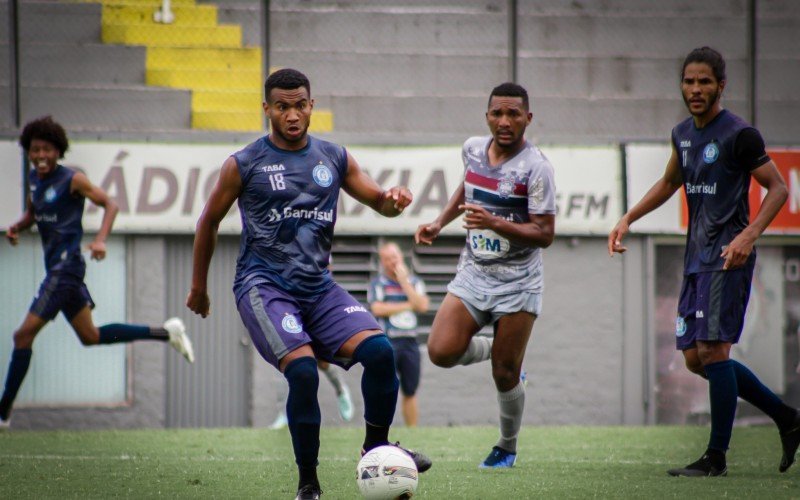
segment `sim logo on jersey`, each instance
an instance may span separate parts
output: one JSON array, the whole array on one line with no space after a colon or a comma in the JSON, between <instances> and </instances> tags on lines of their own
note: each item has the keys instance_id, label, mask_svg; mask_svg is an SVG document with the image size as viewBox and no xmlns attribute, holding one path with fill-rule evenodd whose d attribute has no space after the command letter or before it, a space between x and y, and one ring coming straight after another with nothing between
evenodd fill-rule
<instances>
[{"instance_id":1,"label":"sim logo on jersey","mask_svg":"<svg viewBox=\"0 0 800 500\"><path fill-rule=\"evenodd\" d=\"M712 142L705 146L703 153L703 159L706 164L710 164L715 162L719 156L719 150L717 144Z\"/></svg>"},{"instance_id":2,"label":"sim logo on jersey","mask_svg":"<svg viewBox=\"0 0 800 500\"><path fill-rule=\"evenodd\" d=\"M506 255L509 252L510 244L508 240L499 236L498 234L490 230L481 230L479 231L470 231L469 241L472 251L476 256L484 258L489 257L497 257Z\"/></svg>"},{"instance_id":3,"label":"sim logo on jersey","mask_svg":"<svg viewBox=\"0 0 800 500\"><path fill-rule=\"evenodd\" d=\"M281 321L281 325L284 330L290 333L296 334L302 332L302 327L300 323L294 315L287 313L286 314Z\"/></svg>"},{"instance_id":4,"label":"sim logo on jersey","mask_svg":"<svg viewBox=\"0 0 800 500\"><path fill-rule=\"evenodd\" d=\"M333 177L330 169L324 164L320 163L313 169L312 176L314 180L319 186L324 187L329 187L332 183Z\"/></svg>"}]
</instances>

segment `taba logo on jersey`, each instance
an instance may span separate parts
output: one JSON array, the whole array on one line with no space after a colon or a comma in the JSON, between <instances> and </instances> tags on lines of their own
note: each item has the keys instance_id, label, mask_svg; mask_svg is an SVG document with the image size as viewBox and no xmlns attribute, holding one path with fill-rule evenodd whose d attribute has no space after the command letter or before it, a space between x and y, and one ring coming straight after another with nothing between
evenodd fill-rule
<instances>
[{"instance_id":1,"label":"taba logo on jersey","mask_svg":"<svg viewBox=\"0 0 800 500\"><path fill-rule=\"evenodd\" d=\"M313 179L319 186L324 187L328 187L332 184L333 178L332 172L329 167L322 163L320 163L314 167L312 174Z\"/></svg>"},{"instance_id":2,"label":"taba logo on jersey","mask_svg":"<svg viewBox=\"0 0 800 500\"><path fill-rule=\"evenodd\" d=\"M284 165L282 164L274 164L270 165L265 165L260 167L263 173L272 172L285 171L286 169Z\"/></svg>"},{"instance_id":3,"label":"taba logo on jersey","mask_svg":"<svg viewBox=\"0 0 800 500\"><path fill-rule=\"evenodd\" d=\"M362 312L366 313L368 311L362 306L349 306L344 308L344 310L347 314L351 314L357 312Z\"/></svg>"},{"instance_id":4,"label":"taba logo on jersey","mask_svg":"<svg viewBox=\"0 0 800 500\"><path fill-rule=\"evenodd\" d=\"M703 151L703 161L707 164L714 163L718 159L719 155L719 149L716 143L713 142L706 145Z\"/></svg>"},{"instance_id":5,"label":"taba logo on jersey","mask_svg":"<svg viewBox=\"0 0 800 500\"><path fill-rule=\"evenodd\" d=\"M281 322L281 325L284 330L290 333L297 334L302 331L302 325L293 314L286 313Z\"/></svg>"},{"instance_id":6,"label":"taba logo on jersey","mask_svg":"<svg viewBox=\"0 0 800 500\"><path fill-rule=\"evenodd\" d=\"M44 200L49 203L51 203L56 200L57 194L55 188L51 186L45 192L44 196Z\"/></svg>"}]
</instances>

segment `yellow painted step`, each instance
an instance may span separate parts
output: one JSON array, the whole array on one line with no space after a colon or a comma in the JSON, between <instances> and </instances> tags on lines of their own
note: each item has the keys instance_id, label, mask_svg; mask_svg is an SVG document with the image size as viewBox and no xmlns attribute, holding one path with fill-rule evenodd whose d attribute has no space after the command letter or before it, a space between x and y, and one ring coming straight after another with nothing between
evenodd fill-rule
<instances>
[{"instance_id":1,"label":"yellow painted step","mask_svg":"<svg viewBox=\"0 0 800 500\"><path fill-rule=\"evenodd\" d=\"M83 3L98 3L104 5L122 5L145 6L161 7L163 2L160 0L62 0L66 2ZM180 6L191 6L196 5L196 0L171 0L171 7L174 8Z\"/></svg>"},{"instance_id":2,"label":"yellow painted step","mask_svg":"<svg viewBox=\"0 0 800 500\"><path fill-rule=\"evenodd\" d=\"M148 85L178 88L205 89L251 89L257 91L261 85L261 71L235 70L183 70L161 69L146 69L146 84Z\"/></svg>"},{"instance_id":3,"label":"yellow painted step","mask_svg":"<svg viewBox=\"0 0 800 500\"><path fill-rule=\"evenodd\" d=\"M215 69L219 70L230 69L256 69L260 71L262 60L262 53L260 48L184 48L162 47L149 47L146 53L146 68L151 69L160 69L164 68L179 69Z\"/></svg>"},{"instance_id":4,"label":"yellow painted step","mask_svg":"<svg viewBox=\"0 0 800 500\"><path fill-rule=\"evenodd\" d=\"M214 130L245 131L257 131L262 130L262 114L249 112L215 112L193 111L192 116L192 127L197 129ZM329 132L333 131L333 118L332 113L328 110L314 111L308 132L316 133Z\"/></svg>"},{"instance_id":5,"label":"yellow painted step","mask_svg":"<svg viewBox=\"0 0 800 500\"><path fill-rule=\"evenodd\" d=\"M216 27L202 27L167 25L138 26L116 25L102 25L102 42L107 43L134 45L142 45L150 47L161 46L177 46L188 47L192 46L209 47L241 47L241 25L220 25Z\"/></svg>"},{"instance_id":6,"label":"yellow painted step","mask_svg":"<svg viewBox=\"0 0 800 500\"><path fill-rule=\"evenodd\" d=\"M256 110L259 114L263 113L262 106L262 91L253 92L218 90L196 90L192 92L192 110L197 111L249 111Z\"/></svg>"},{"instance_id":7,"label":"yellow painted step","mask_svg":"<svg viewBox=\"0 0 800 500\"><path fill-rule=\"evenodd\" d=\"M262 116L264 115L256 110L244 112L240 111L229 111L225 112L213 111L205 112L201 111L192 113L192 128L198 129L209 130L246 131L257 131L262 130Z\"/></svg>"},{"instance_id":8,"label":"yellow painted step","mask_svg":"<svg viewBox=\"0 0 800 500\"><path fill-rule=\"evenodd\" d=\"M157 25L152 16L158 10L157 6L104 4L102 8L102 23L113 25ZM170 25L181 26L201 26L212 27L217 25L217 7L212 5L200 5L198 6L181 6L173 7L172 11L175 17L174 22Z\"/></svg>"}]
</instances>

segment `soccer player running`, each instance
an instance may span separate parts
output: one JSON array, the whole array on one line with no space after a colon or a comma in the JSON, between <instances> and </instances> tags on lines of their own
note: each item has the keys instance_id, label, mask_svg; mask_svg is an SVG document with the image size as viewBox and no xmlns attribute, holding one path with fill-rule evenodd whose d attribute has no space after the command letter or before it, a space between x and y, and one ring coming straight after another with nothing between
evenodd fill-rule
<instances>
[{"instance_id":1,"label":"soccer player running","mask_svg":"<svg viewBox=\"0 0 800 500\"><path fill-rule=\"evenodd\" d=\"M108 324L98 328L93 324L92 311L95 305L84 282L86 264L81 252L82 220L86 198L104 210L100 229L88 247L92 259L100 261L106 257L106 242L118 210L116 203L101 189L90 182L86 175L59 164L68 148L68 139L62 126L47 116L30 122L24 126L19 142L27 154L31 167L29 175L30 192L26 200L26 209L21 218L7 229L6 237L12 245L17 245L20 232L36 224L43 246L46 275L21 325L13 334L14 347L0 404L0 430L9 428L10 415L15 398L30 365L33 342L39 331L61 311L83 344L88 346L142 340L167 341L191 363L195 360L192 345L186 334L183 322L178 318L168 319L162 327L125 324Z\"/></svg>"},{"instance_id":2,"label":"soccer player running","mask_svg":"<svg viewBox=\"0 0 800 500\"><path fill-rule=\"evenodd\" d=\"M626 252L622 242L632 223L662 205L683 185L689 209L689 217L683 279L676 325L676 345L683 352L687 369L709 381L711 417L711 434L707 449L700 459L682 468L669 469L672 476L722 476L727 474L726 455L731 436L738 396L754 405L772 418L778 426L783 450L779 470L784 473L792 464L800 439L800 417L795 409L786 405L745 366L729 357L731 346L738 341L742 330L756 257L754 244L776 215L787 198L787 188L773 161L768 156L760 133L739 117L721 107L721 97L726 84L725 63L721 55L707 46L690 51L683 64L680 85L684 101L691 116L672 129L672 152L664 174L634 207L623 216L608 236L608 255ZM756 217L750 222L748 197L751 176L767 191Z\"/></svg>"},{"instance_id":3,"label":"soccer player running","mask_svg":"<svg viewBox=\"0 0 800 500\"><path fill-rule=\"evenodd\" d=\"M371 281L368 296L369 307L389 337L395 352L396 369L399 374L402 398L401 407L405 425L409 427L417 426L419 413L416 393L420 383L421 367L421 359L417 336L418 313L428 312L429 302L423 281L410 273L404 262L402 252L395 242L387 242L379 248L379 255L382 273Z\"/></svg>"},{"instance_id":4,"label":"soccer player running","mask_svg":"<svg viewBox=\"0 0 800 500\"><path fill-rule=\"evenodd\" d=\"M207 277L220 222L237 199L242 221L241 247L233 289L239 313L260 355L284 374L289 386L287 418L299 475L298 499L317 499L321 494L317 473L321 415L317 397L318 382L317 358L348 368L357 362L363 366L362 389L365 408L366 433L362 452L387 443L399 391L391 345L371 314L332 279L328 266L340 189L386 217L399 216L412 200L412 195L404 186L383 190L361 170L354 159L343 147L307 135L314 103L308 78L295 69L280 69L266 79L264 110L272 131L227 159L197 224L192 283L186 306L205 318L210 312ZM427 470L432 463L421 454L408 450L420 472Z\"/></svg>"},{"instance_id":5,"label":"soccer player running","mask_svg":"<svg viewBox=\"0 0 800 500\"><path fill-rule=\"evenodd\" d=\"M428 351L432 363L444 367L469 364L491 359L500 412L500 438L480 468L512 468L516 459L517 438L521 425L525 398L524 385L520 378L522 362L535 320L541 312L543 280L542 250L553 242L556 209L553 167L540 150L523 137L532 118L527 91L517 84L505 83L493 89L490 95L486 117L491 136L470 138L464 143L462 154L466 176L441 213L432 223L419 226L414 237L418 244L431 245L444 227L464 212L464 228L468 229L466 245L461 255L456 274L435 317L428 342ZM484 325L494 324L494 340L474 336Z\"/></svg>"}]
</instances>

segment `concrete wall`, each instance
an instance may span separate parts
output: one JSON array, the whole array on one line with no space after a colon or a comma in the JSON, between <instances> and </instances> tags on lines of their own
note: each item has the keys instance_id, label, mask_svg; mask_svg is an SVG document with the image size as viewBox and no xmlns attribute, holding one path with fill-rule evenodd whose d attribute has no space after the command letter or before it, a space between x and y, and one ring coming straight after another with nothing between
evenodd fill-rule
<instances>
[{"instance_id":1,"label":"concrete wall","mask_svg":"<svg viewBox=\"0 0 800 500\"><path fill-rule=\"evenodd\" d=\"M545 252L545 290L543 314L535 325L524 364L529 380L526 398L525 423L541 425L570 424L644 424L646 412L641 382L645 367L645 356L638 354L645 340L643 312L636 301L624 308L623 300L625 296L622 286L628 260L640 265L646 254L641 240L634 238L628 242L632 259L607 257L605 240L598 238L558 238ZM489 363L446 369L433 366L423 349L423 373L419 393L420 425L496 424L498 420L495 391ZM255 354L252 422L254 426L268 426L276 414L275 391L282 377ZM337 412L334 392L323 376L319 386L324 425L342 425ZM363 421L363 403L359 394L361 367L356 366L345 375L353 393L357 418L350 425L360 426ZM644 298L643 281L639 280L628 294ZM395 423L402 424L402 417L398 407Z\"/></svg>"},{"instance_id":2,"label":"concrete wall","mask_svg":"<svg viewBox=\"0 0 800 500\"><path fill-rule=\"evenodd\" d=\"M19 408L14 410L13 425L15 429L95 429L163 427L166 421L166 345L160 342L139 342L128 345L128 380L129 392L127 404L109 408L87 407ZM139 237L129 240L128 251L129 321L142 324L159 325L164 321L165 310L164 255L164 239L160 237Z\"/></svg>"}]
</instances>

